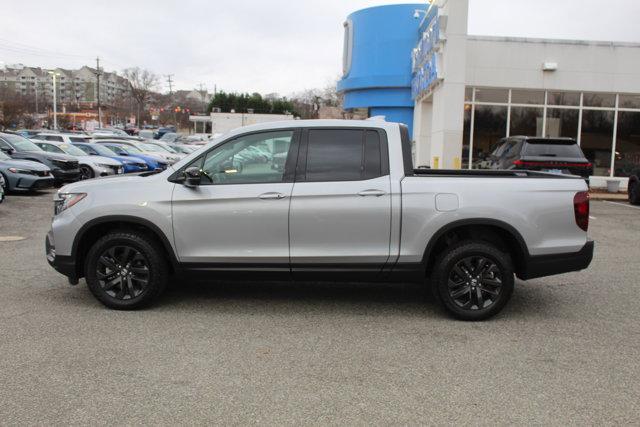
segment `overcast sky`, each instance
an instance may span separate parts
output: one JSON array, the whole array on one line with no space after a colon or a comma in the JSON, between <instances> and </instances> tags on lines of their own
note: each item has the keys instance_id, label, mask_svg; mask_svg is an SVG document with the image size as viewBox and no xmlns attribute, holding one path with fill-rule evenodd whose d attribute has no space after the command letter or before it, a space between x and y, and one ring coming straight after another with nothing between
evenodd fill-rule
<instances>
[{"instance_id":1,"label":"overcast sky","mask_svg":"<svg viewBox=\"0 0 640 427\"><path fill-rule=\"evenodd\" d=\"M341 68L343 21L349 13L364 7L407 1L381 0L237 0L232 1L206 0L126 0L93 1L73 0L54 2L47 0L26 0L21 2L3 2L0 30L0 65L19 63L32 66L75 68L85 64L95 65L95 57L99 55L105 68L110 71L137 65L163 76L162 91L167 91L166 74L174 74L175 89L192 89L202 83L211 91L216 83L218 90L289 94L309 88L324 87L339 76ZM474 34L625 41L640 42L640 0L470 0L469 33Z\"/></svg>"}]
</instances>

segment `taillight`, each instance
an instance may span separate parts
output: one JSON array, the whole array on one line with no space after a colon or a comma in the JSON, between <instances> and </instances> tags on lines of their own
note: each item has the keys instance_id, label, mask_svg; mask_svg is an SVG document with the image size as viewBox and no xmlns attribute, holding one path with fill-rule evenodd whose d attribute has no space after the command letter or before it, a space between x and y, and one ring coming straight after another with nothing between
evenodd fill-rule
<instances>
[{"instance_id":1,"label":"taillight","mask_svg":"<svg viewBox=\"0 0 640 427\"><path fill-rule=\"evenodd\" d=\"M589 194L586 190L575 194L574 199L574 207L575 219L576 223L582 230L587 231L589 223Z\"/></svg>"}]
</instances>

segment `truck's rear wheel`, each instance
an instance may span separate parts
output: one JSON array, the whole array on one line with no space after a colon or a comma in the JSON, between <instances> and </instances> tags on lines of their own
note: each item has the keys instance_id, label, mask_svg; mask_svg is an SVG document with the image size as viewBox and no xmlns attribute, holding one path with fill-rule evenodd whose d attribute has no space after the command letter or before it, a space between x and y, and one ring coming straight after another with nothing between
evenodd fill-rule
<instances>
[{"instance_id":1,"label":"truck's rear wheel","mask_svg":"<svg viewBox=\"0 0 640 427\"><path fill-rule=\"evenodd\" d=\"M89 289L98 300L108 307L115 309L137 309L148 305L160 295L166 286L168 271L166 260L161 249L157 243L143 234L127 231L116 231L108 234L97 241L91 248L86 256L85 273L86 279Z\"/></svg>"},{"instance_id":2,"label":"truck's rear wheel","mask_svg":"<svg viewBox=\"0 0 640 427\"><path fill-rule=\"evenodd\" d=\"M457 318L464 320L481 320L489 318L501 311L510 298L513 290L514 282L513 266L510 257L491 244L481 241L465 241L447 248L438 258L434 266L431 281L434 292L447 311Z\"/></svg>"}]
</instances>

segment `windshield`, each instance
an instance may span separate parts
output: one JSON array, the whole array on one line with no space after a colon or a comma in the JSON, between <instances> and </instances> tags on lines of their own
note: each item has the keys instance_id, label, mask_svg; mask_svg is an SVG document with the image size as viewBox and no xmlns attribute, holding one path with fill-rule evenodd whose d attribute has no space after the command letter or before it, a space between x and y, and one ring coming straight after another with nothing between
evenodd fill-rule
<instances>
[{"instance_id":1,"label":"windshield","mask_svg":"<svg viewBox=\"0 0 640 427\"><path fill-rule=\"evenodd\" d=\"M150 144L148 145L153 145L160 148L165 151L172 153L178 153L173 148L168 146L157 144Z\"/></svg>"},{"instance_id":2,"label":"windshield","mask_svg":"<svg viewBox=\"0 0 640 427\"><path fill-rule=\"evenodd\" d=\"M146 151L153 152L161 152L166 151L157 146L151 144L147 144L143 143L139 145Z\"/></svg>"},{"instance_id":3,"label":"windshield","mask_svg":"<svg viewBox=\"0 0 640 427\"><path fill-rule=\"evenodd\" d=\"M160 141L171 142L175 141L177 139L178 135L175 133L165 133L160 139Z\"/></svg>"},{"instance_id":4,"label":"windshield","mask_svg":"<svg viewBox=\"0 0 640 427\"><path fill-rule=\"evenodd\" d=\"M10 134L6 134L2 137L11 144L16 150L21 152L26 151L44 151L32 142L22 136Z\"/></svg>"},{"instance_id":5,"label":"windshield","mask_svg":"<svg viewBox=\"0 0 640 427\"><path fill-rule=\"evenodd\" d=\"M106 156L113 156L114 153L107 148L98 144L94 144L96 145L91 145L91 148L95 150L99 155Z\"/></svg>"},{"instance_id":6,"label":"windshield","mask_svg":"<svg viewBox=\"0 0 640 427\"><path fill-rule=\"evenodd\" d=\"M115 147L126 152L130 154L135 153L139 154L143 153L141 150L136 147L130 146L118 145L113 146Z\"/></svg>"},{"instance_id":7,"label":"windshield","mask_svg":"<svg viewBox=\"0 0 640 427\"><path fill-rule=\"evenodd\" d=\"M65 153L75 156L86 156L86 153L77 147L67 144L60 144L59 143L58 148L62 149Z\"/></svg>"}]
</instances>

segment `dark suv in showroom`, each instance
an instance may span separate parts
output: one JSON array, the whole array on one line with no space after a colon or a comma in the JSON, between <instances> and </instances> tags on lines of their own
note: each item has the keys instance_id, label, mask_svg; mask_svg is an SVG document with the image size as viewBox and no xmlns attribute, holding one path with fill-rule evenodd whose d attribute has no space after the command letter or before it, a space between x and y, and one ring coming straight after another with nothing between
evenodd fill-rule
<instances>
[{"instance_id":1,"label":"dark suv in showroom","mask_svg":"<svg viewBox=\"0 0 640 427\"><path fill-rule=\"evenodd\" d=\"M19 159L35 161L43 164L49 168L57 186L67 182L74 182L80 179L79 161L74 157L64 154L46 152L29 140L19 135L10 133L0 133L0 149L14 159Z\"/></svg>"},{"instance_id":2,"label":"dark suv in showroom","mask_svg":"<svg viewBox=\"0 0 640 427\"><path fill-rule=\"evenodd\" d=\"M491 169L512 170L531 170L562 174L577 175L583 177L587 182L593 170L593 165L585 156L575 140L571 138L549 138L518 136L514 136L501 139L491 154L489 160Z\"/></svg>"}]
</instances>

